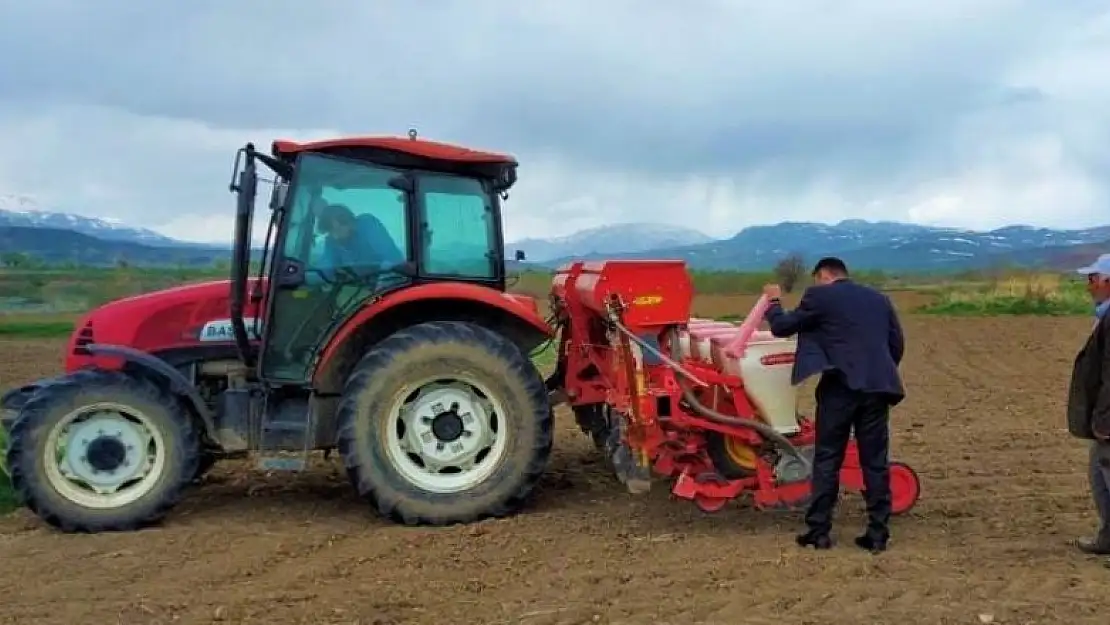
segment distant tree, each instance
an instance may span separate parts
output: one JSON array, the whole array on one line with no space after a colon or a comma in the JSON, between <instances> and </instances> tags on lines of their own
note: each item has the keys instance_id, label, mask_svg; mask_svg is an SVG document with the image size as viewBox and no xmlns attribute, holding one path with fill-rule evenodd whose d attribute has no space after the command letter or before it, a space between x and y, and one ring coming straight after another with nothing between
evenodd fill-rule
<instances>
[{"instance_id":1,"label":"distant tree","mask_svg":"<svg viewBox=\"0 0 1110 625\"><path fill-rule=\"evenodd\" d=\"M804 274L805 270L804 262L801 256L797 254L790 254L776 263L774 270L775 277L784 292L788 293L792 292L798 281Z\"/></svg>"},{"instance_id":2,"label":"distant tree","mask_svg":"<svg viewBox=\"0 0 1110 625\"><path fill-rule=\"evenodd\" d=\"M26 268L32 265L34 260L30 255L20 252L6 252L0 255L0 263L9 268Z\"/></svg>"}]
</instances>

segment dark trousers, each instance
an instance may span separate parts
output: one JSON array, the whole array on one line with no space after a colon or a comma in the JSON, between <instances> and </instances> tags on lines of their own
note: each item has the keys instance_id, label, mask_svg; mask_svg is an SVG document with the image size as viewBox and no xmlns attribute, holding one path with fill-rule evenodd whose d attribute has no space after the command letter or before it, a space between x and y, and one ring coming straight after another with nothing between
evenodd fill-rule
<instances>
[{"instance_id":1,"label":"dark trousers","mask_svg":"<svg viewBox=\"0 0 1110 625\"><path fill-rule=\"evenodd\" d=\"M1089 481L1099 520L1099 529L1096 540L1104 545L1110 543L1110 443L1096 440L1091 442L1089 458Z\"/></svg>"},{"instance_id":2,"label":"dark trousers","mask_svg":"<svg viewBox=\"0 0 1110 625\"><path fill-rule=\"evenodd\" d=\"M824 374L817 387L816 439L812 478L813 496L805 520L811 534L827 536L832 526L832 519L839 495L839 476L848 442L853 430L857 442L863 475L868 517L867 534L877 540L887 540L889 536L889 521L891 514L891 496L889 470L889 400L885 395L856 391L846 387L836 372Z\"/></svg>"}]
</instances>

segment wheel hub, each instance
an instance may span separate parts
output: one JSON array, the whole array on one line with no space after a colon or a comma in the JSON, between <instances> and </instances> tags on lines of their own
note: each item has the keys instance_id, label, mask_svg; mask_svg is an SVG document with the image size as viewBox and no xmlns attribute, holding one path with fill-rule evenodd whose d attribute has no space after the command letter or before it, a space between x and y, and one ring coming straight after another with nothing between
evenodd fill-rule
<instances>
[{"instance_id":1,"label":"wheel hub","mask_svg":"<svg viewBox=\"0 0 1110 625\"><path fill-rule=\"evenodd\" d=\"M438 383L426 386L421 389L416 400L409 405L407 419L410 430L406 435L411 449L421 460L426 470L436 473L452 468L459 468L473 460L477 453L490 445L495 434L488 425L489 413L475 394L464 386Z\"/></svg>"},{"instance_id":2,"label":"wheel hub","mask_svg":"<svg viewBox=\"0 0 1110 625\"><path fill-rule=\"evenodd\" d=\"M149 468L150 458L147 452L151 436L145 427L121 416L103 412L85 420L71 425L63 438L65 456L59 467L63 476L87 484L95 490L113 492L125 483L143 475Z\"/></svg>"},{"instance_id":3,"label":"wheel hub","mask_svg":"<svg viewBox=\"0 0 1110 625\"><path fill-rule=\"evenodd\" d=\"M96 471L111 472L122 466L126 462L127 450L125 445L117 438L110 436L98 436L89 443L86 448L86 461Z\"/></svg>"},{"instance_id":4,"label":"wheel hub","mask_svg":"<svg viewBox=\"0 0 1110 625\"><path fill-rule=\"evenodd\" d=\"M432 492L456 492L484 479L497 467L507 442L500 430L500 406L489 398L488 391L468 381L456 380L433 380L418 386L418 390L403 399L396 409L397 428L391 428L388 444L391 458L402 475L413 484Z\"/></svg>"},{"instance_id":5,"label":"wheel hub","mask_svg":"<svg viewBox=\"0 0 1110 625\"><path fill-rule=\"evenodd\" d=\"M463 418L454 410L441 413L433 418L431 425L432 432L437 439L442 442L447 443L453 442L464 435L464 425Z\"/></svg>"}]
</instances>

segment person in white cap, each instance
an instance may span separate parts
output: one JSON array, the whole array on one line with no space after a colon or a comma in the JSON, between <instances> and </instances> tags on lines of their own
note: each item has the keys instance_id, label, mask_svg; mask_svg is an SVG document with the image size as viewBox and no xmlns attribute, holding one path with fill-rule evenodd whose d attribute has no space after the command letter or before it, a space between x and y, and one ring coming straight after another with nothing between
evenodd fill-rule
<instances>
[{"instance_id":1,"label":"person in white cap","mask_svg":"<svg viewBox=\"0 0 1110 625\"><path fill-rule=\"evenodd\" d=\"M1076 357L1070 383L1067 410L1068 429L1073 436L1090 441L1089 470L1090 487L1099 517L1099 530L1093 538L1078 541L1076 547L1085 554L1110 555L1110 254L1102 254L1092 265L1076 270L1087 277L1089 291L1095 304L1095 325L1085 345Z\"/></svg>"}]
</instances>

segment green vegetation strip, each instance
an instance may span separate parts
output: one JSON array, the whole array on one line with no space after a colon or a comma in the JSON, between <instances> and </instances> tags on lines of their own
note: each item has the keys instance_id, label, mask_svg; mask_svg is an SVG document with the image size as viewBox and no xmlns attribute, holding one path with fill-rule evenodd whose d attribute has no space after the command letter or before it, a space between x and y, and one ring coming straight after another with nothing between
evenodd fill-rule
<instances>
[{"instance_id":1,"label":"green vegetation strip","mask_svg":"<svg viewBox=\"0 0 1110 625\"><path fill-rule=\"evenodd\" d=\"M1092 313L1091 305L1085 303L1077 304L1069 302L1059 302L1044 300L1030 300L1014 297L996 298L978 301L940 301L921 307L918 312L929 314L961 316L1005 316L1018 315L1041 316L1061 316L1088 315Z\"/></svg>"},{"instance_id":2,"label":"green vegetation strip","mask_svg":"<svg viewBox=\"0 0 1110 625\"><path fill-rule=\"evenodd\" d=\"M12 320L8 318L0 318L0 338L63 338L69 336L74 331L74 323L70 321L50 321Z\"/></svg>"},{"instance_id":3,"label":"green vegetation strip","mask_svg":"<svg viewBox=\"0 0 1110 625\"><path fill-rule=\"evenodd\" d=\"M1021 289L948 289L943 291L931 302L919 308L917 312L929 314L963 316L1011 316L1018 315L1041 316L1072 316L1091 315L1093 311L1091 300L1080 284L1066 283L1056 288L1026 288L1023 293Z\"/></svg>"}]
</instances>

